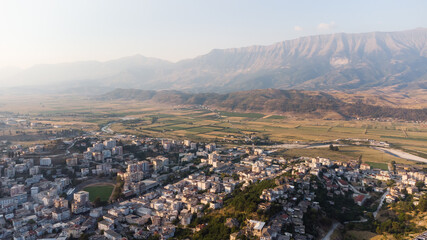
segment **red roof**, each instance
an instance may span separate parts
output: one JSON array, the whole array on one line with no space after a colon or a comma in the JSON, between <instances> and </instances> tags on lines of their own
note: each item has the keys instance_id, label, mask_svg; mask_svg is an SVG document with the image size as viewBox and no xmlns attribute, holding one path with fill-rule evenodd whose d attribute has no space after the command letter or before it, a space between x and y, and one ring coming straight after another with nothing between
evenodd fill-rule
<instances>
[{"instance_id":1,"label":"red roof","mask_svg":"<svg viewBox=\"0 0 427 240\"><path fill-rule=\"evenodd\" d=\"M359 195L355 197L354 196L354 201L358 202L362 202L364 200L365 196L363 195Z\"/></svg>"},{"instance_id":2,"label":"red roof","mask_svg":"<svg viewBox=\"0 0 427 240\"><path fill-rule=\"evenodd\" d=\"M339 179L338 178L338 182L342 185L348 185L348 184L345 180Z\"/></svg>"}]
</instances>

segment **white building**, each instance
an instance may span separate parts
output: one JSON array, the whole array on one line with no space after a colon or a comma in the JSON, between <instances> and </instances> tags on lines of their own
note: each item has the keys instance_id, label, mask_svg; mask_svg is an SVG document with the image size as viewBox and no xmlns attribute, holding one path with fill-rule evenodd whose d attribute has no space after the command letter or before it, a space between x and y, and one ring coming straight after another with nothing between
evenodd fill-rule
<instances>
[{"instance_id":1,"label":"white building","mask_svg":"<svg viewBox=\"0 0 427 240\"><path fill-rule=\"evenodd\" d=\"M41 158L40 161L40 166L50 166L51 164L51 158Z\"/></svg>"},{"instance_id":2,"label":"white building","mask_svg":"<svg viewBox=\"0 0 427 240\"><path fill-rule=\"evenodd\" d=\"M114 149L112 148L116 147L116 140L112 139L104 141L104 145L106 149Z\"/></svg>"}]
</instances>

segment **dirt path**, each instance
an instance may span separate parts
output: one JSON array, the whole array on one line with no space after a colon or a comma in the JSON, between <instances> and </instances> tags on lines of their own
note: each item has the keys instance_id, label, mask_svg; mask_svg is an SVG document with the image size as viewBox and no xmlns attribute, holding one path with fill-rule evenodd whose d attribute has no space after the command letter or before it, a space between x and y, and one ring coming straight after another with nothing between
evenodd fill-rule
<instances>
[{"instance_id":1,"label":"dirt path","mask_svg":"<svg viewBox=\"0 0 427 240\"><path fill-rule=\"evenodd\" d=\"M90 179L79 184L75 187L75 192L81 191L84 188L88 186L92 186L109 185L115 185L113 180L104 178L96 178L94 179Z\"/></svg>"},{"instance_id":2,"label":"dirt path","mask_svg":"<svg viewBox=\"0 0 427 240\"><path fill-rule=\"evenodd\" d=\"M114 187L108 201L111 203L112 201L112 197L114 192L115 192L117 185L118 184L114 184Z\"/></svg>"}]
</instances>

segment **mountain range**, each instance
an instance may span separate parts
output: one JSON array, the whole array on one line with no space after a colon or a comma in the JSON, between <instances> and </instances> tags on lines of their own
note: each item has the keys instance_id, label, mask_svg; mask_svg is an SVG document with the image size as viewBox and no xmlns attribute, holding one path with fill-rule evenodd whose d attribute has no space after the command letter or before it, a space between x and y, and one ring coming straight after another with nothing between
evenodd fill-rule
<instances>
[{"instance_id":1,"label":"mountain range","mask_svg":"<svg viewBox=\"0 0 427 240\"><path fill-rule=\"evenodd\" d=\"M272 88L281 89L357 91L388 88L396 90L427 89L427 28L395 32L377 32L352 34L340 33L326 35L310 36L285 41L266 46L256 46L228 49L216 49L204 55L174 63L158 59L145 57L138 55L105 62L90 61L48 65L39 65L23 70L12 69L0 70L0 82L5 86L30 86L32 90L37 88L51 91L103 92L125 86L129 88L152 90L178 90L190 92L212 92L223 93L246 90Z\"/></svg>"}]
</instances>

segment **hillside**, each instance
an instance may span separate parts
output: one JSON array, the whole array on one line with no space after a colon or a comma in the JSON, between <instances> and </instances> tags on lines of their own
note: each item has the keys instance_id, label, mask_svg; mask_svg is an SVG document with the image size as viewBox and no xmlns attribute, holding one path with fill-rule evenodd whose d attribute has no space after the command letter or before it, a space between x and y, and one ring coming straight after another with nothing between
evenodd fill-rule
<instances>
[{"instance_id":1,"label":"hillside","mask_svg":"<svg viewBox=\"0 0 427 240\"><path fill-rule=\"evenodd\" d=\"M154 103L159 103L177 105L203 105L218 109L233 111L273 113L283 113L306 114L318 117L327 117L331 113L335 113L344 118L390 118L406 120L427 121L427 109L416 109L398 108L370 105L362 102L346 103L324 92L314 92L294 90L262 89L221 94L215 93L200 93L194 94L177 91L164 90L160 91L153 91L130 89L115 89L117 90L95 97L99 100L125 100L150 101Z\"/></svg>"},{"instance_id":2,"label":"hillside","mask_svg":"<svg viewBox=\"0 0 427 240\"><path fill-rule=\"evenodd\" d=\"M379 32L356 34L347 34L343 33L327 35L311 36L282 42L267 46L255 46L235 49L217 50L188 62L179 64L192 69L196 68L198 73L204 77L196 76L199 82L205 79L211 83L204 83L204 87L223 91L232 90L244 90L262 88L299 89L312 90L355 90L353 89L364 90L374 87L381 87L394 86L398 89L412 88L410 89L426 88L427 38L427 29L417 29L416 30L390 33ZM195 76L189 73L186 78L178 79L190 85L194 83Z\"/></svg>"},{"instance_id":3,"label":"hillside","mask_svg":"<svg viewBox=\"0 0 427 240\"><path fill-rule=\"evenodd\" d=\"M193 92L211 92L224 93L236 91L271 88L284 89L317 90L364 91L374 89L380 90L386 88L394 92L409 91L416 89L427 90L427 29L420 28L412 30L396 32L378 32L351 34L342 33L302 37L297 39L284 41L267 46L256 46L228 49L216 49L204 55L174 63L152 58L147 58L139 55L106 62L85 62L51 65L41 65L19 71L0 71L0 82L5 84L26 85L36 82L46 84L42 89L55 91L73 89L77 92L100 92L124 86L131 88L163 90L183 90Z\"/></svg>"}]
</instances>

